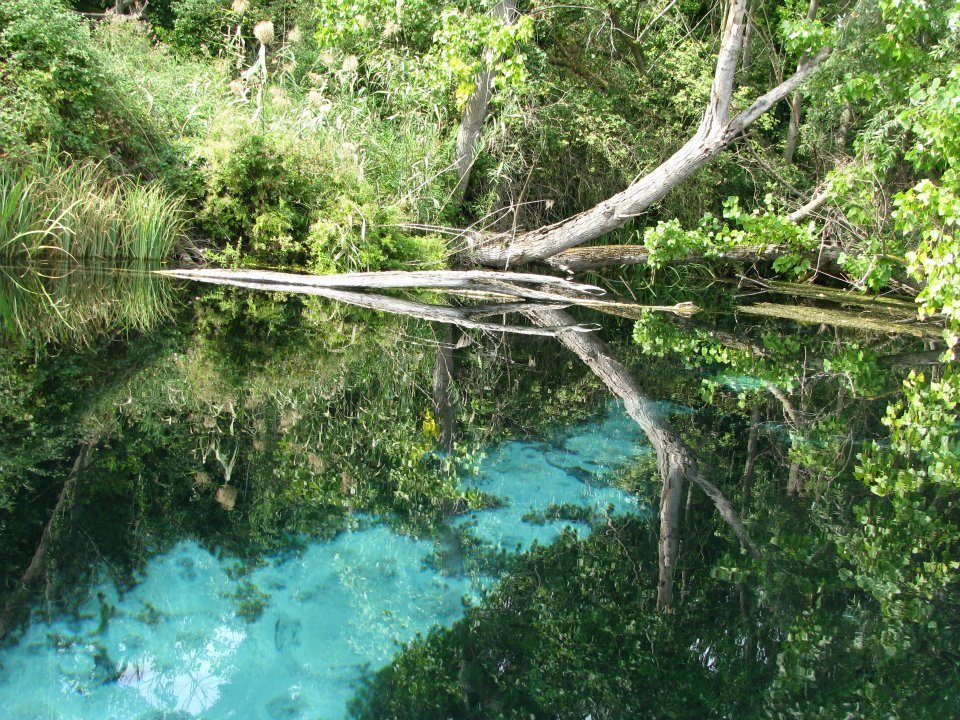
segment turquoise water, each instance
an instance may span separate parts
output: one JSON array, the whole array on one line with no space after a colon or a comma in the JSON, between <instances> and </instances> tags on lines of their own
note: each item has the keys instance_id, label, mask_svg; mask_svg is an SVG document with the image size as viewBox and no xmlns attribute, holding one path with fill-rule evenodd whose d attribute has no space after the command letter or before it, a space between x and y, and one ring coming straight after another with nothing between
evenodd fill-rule
<instances>
[{"instance_id":1,"label":"turquoise water","mask_svg":"<svg viewBox=\"0 0 960 720\"><path fill-rule=\"evenodd\" d=\"M17 644L0 652L0 706L3 720L81 720L186 718L262 720L341 719L364 674L385 666L401 644L437 625L449 626L463 615L464 598L477 598L496 578L458 571L456 563L436 563L438 541L401 535L372 518L358 517L351 528L328 541L311 541L301 552L278 555L249 568L235 558L219 556L187 539L147 563L136 586L122 594L107 580L90 587L80 614L31 622ZM507 442L492 450L469 483L502 499L502 506L454 518L439 542L453 544L464 530L488 550L513 552L553 542L566 526L588 534L587 523L564 521L531 522L524 517L556 505L573 505L603 513L638 512L637 499L603 481L610 472L648 451L636 425L616 407L595 420L569 429L550 442Z\"/></svg>"}]
</instances>

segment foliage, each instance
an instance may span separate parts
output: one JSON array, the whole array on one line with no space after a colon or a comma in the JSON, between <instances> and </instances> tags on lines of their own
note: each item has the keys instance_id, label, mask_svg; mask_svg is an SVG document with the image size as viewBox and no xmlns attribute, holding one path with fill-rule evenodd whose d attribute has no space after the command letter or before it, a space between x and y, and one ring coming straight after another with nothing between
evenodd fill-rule
<instances>
[{"instance_id":1,"label":"foliage","mask_svg":"<svg viewBox=\"0 0 960 720\"><path fill-rule=\"evenodd\" d=\"M374 270L409 263L436 264L443 251L429 240L408 237L395 228L397 216L379 205L372 189L365 183L357 155L328 146L320 139L292 135L242 119L214 130L208 145L199 150L204 184L205 203L198 220L205 234L219 244L232 246L235 253L248 253L262 263L303 266L317 271L346 270Z\"/></svg>"},{"instance_id":2,"label":"foliage","mask_svg":"<svg viewBox=\"0 0 960 720\"><path fill-rule=\"evenodd\" d=\"M664 221L643 230L643 243L649 252L648 265L655 270L670 262L696 255L707 258L718 257L724 252L742 246L759 246L774 245L796 250L796 253L784 252L773 264L773 270L791 277L803 275L810 267L810 260L802 254L815 246L814 224L799 224L786 218L773 207L773 198L769 195L766 199L766 208L748 212L741 208L738 197L729 197L724 203L722 216L726 223L711 215L704 216L696 230L685 230L677 220Z\"/></svg>"}]
</instances>

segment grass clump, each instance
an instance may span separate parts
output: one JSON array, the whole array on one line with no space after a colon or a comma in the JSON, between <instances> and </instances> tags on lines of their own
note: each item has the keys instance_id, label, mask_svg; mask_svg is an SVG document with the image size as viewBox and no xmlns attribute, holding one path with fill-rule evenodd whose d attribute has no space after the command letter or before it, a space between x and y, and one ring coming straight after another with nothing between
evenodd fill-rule
<instances>
[{"instance_id":1,"label":"grass clump","mask_svg":"<svg viewBox=\"0 0 960 720\"><path fill-rule=\"evenodd\" d=\"M167 258L185 237L187 224L183 200L155 183L140 183L113 177L97 161L67 162L48 156L42 160L0 163L0 258L57 254L77 260L85 258L155 260Z\"/></svg>"}]
</instances>

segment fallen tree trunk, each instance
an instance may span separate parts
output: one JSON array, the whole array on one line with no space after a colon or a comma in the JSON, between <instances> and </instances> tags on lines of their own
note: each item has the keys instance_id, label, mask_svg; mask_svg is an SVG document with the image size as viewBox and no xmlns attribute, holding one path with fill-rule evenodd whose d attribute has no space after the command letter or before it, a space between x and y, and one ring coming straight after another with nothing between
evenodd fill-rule
<instances>
[{"instance_id":1,"label":"fallen tree trunk","mask_svg":"<svg viewBox=\"0 0 960 720\"><path fill-rule=\"evenodd\" d=\"M662 415L660 408L634 377L615 357L611 349L596 335L559 330L555 335L561 343L580 358L615 395L623 400L628 413L638 424L657 454L658 465L663 484L661 507L660 581L658 587L658 606L664 608L672 604L676 559L679 548L679 516L684 478L694 483L713 501L721 516L735 532L744 548L756 559L761 559L759 550L748 534L732 504L718 488L708 481L699 468L694 452L681 439ZM573 318L563 310L534 307L523 312L537 325L554 327L572 324Z\"/></svg>"},{"instance_id":2,"label":"fallen tree trunk","mask_svg":"<svg viewBox=\"0 0 960 720\"><path fill-rule=\"evenodd\" d=\"M875 295L850 290L810 284L768 280L759 280L746 278L745 281L759 290L764 290L772 293L832 302L844 306L853 306L867 308L875 312L885 312L903 319L915 320L917 315L917 305L914 300L902 297Z\"/></svg>"},{"instance_id":3,"label":"fallen tree trunk","mask_svg":"<svg viewBox=\"0 0 960 720\"><path fill-rule=\"evenodd\" d=\"M478 270L446 271L390 271L318 275L256 270L214 269L203 268L199 269L176 269L155 271L160 275L211 282L216 280L256 282L264 286L273 284L290 286L299 285L319 288L366 289L456 289L486 291L531 299L541 299L537 293L544 294L542 288L562 290L571 294L602 295L606 292L600 287L572 282L565 278L529 273L501 272Z\"/></svg>"},{"instance_id":4,"label":"fallen tree trunk","mask_svg":"<svg viewBox=\"0 0 960 720\"><path fill-rule=\"evenodd\" d=\"M730 119L729 114L734 88L734 78L741 52L746 21L747 0L730 0L709 101L697 131L683 146L654 170L634 182L626 189L592 208L557 223L517 235L506 233L492 236L465 231L467 257L486 266L503 268L544 260L565 250L591 241L622 227L712 160L778 101L794 92L830 54L830 48L823 48L790 77L757 99L747 108Z\"/></svg>"},{"instance_id":5,"label":"fallen tree trunk","mask_svg":"<svg viewBox=\"0 0 960 720\"><path fill-rule=\"evenodd\" d=\"M491 332L554 337L559 329L483 322L479 318L521 312L530 306L527 302L505 303L496 303L480 306L451 307L374 294L355 292L301 283L290 284L237 279L229 276L221 277L212 275L194 275L190 278L208 283L264 291L282 292L317 296L369 309ZM574 332L591 332L594 327L576 325L565 329ZM172 277L183 277L176 271L156 271Z\"/></svg>"},{"instance_id":6,"label":"fallen tree trunk","mask_svg":"<svg viewBox=\"0 0 960 720\"><path fill-rule=\"evenodd\" d=\"M647 265L650 261L650 252L644 245L601 245L574 248L560 252L543 260L548 266L567 272L576 272L612 266L629 265ZM743 245L715 253L691 252L682 257L667 261L670 265L704 262L771 262L781 257L798 252L796 248L782 245ZM808 251L808 255L815 257L819 256L835 262L841 252L833 247Z\"/></svg>"},{"instance_id":7,"label":"fallen tree trunk","mask_svg":"<svg viewBox=\"0 0 960 720\"><path fill-rule=\"evenodd\" d=\"M638 318L646 309L689 316L700 309L691 302L667 306L644 305L618 299L601 299L606 291L595 286L574 283L564 278L533 274L468 270L353 273L334 275L309 275L253 270L207 269L155 270L165 276L223 285L335 297L331 293L343 289L407 289L436 290L470 296L502 297L581 305L623 316Z\"/></svg>"},{"instance_id":8,"label":"fallen tree trunk","mask_svg":"<svg viewBox=\"0 0 960 720\"><path fill-rule=\"evenodd\" d=\"M808 306L778 304L765 302L737 307L737 313L791 320L798 322L833 326L862 331L908 335L926 339L940 339L942 335L942 328L929 323L921 323L914 318L906 319L900 322L867 314Z\"/></svg>"}]
</instances>

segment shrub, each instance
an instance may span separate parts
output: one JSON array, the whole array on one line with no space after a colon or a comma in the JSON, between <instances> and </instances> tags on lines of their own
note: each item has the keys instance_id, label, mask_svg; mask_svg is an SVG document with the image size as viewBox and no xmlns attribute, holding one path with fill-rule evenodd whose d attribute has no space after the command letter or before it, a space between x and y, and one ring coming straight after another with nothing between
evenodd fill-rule
<instances>
[{"instance_id":1,"label":"shrub","mask_svg":"<svg viewBox=\"0 0 960 720\"><path fill-rule=\"evenodd\" d=\"M5 0L0 5L0 145L9 151L22 151L30 146L50 144L81 154L104 158L114 155L123 159L131 159L149 152L157 152L162 144L148 121L142 104L128 94L125 79L105 67L103 56L92 41L90 32L82 18L58 0Z\"/></svg>"},{"instance_id":2,"label":"shrub","mask_svg":"<svg viewBox=\"0 0 960 720\"><path fill-rule=\"evenodd\" d=\"M179 48L194 52L216 55L223 51L228 21L230 17L229 5L223 0L175 0L170 7L174 19L172 31L169 36L171 43Z\"/></svg>"},{"instance_id":3,"label":"shrub","mask_svg":"<svg viewBox=\"0 0 960 720\"><path fill-rule=\"evenodd\" d=\"M322 271L369 270L399 266L405 262L435 264L442 258L442 244L435 241L405 237L396 227L399 210L383 206L366 180L355 146L326 141L322 135L298 135L283 121L269 127L245 118L226 116L207 144L199 150L205 197L199 220L201 230L218 246L231 246L231 257L242 256L253 262L280 265L294 265Z\"/></svg>"}]
</instances>

